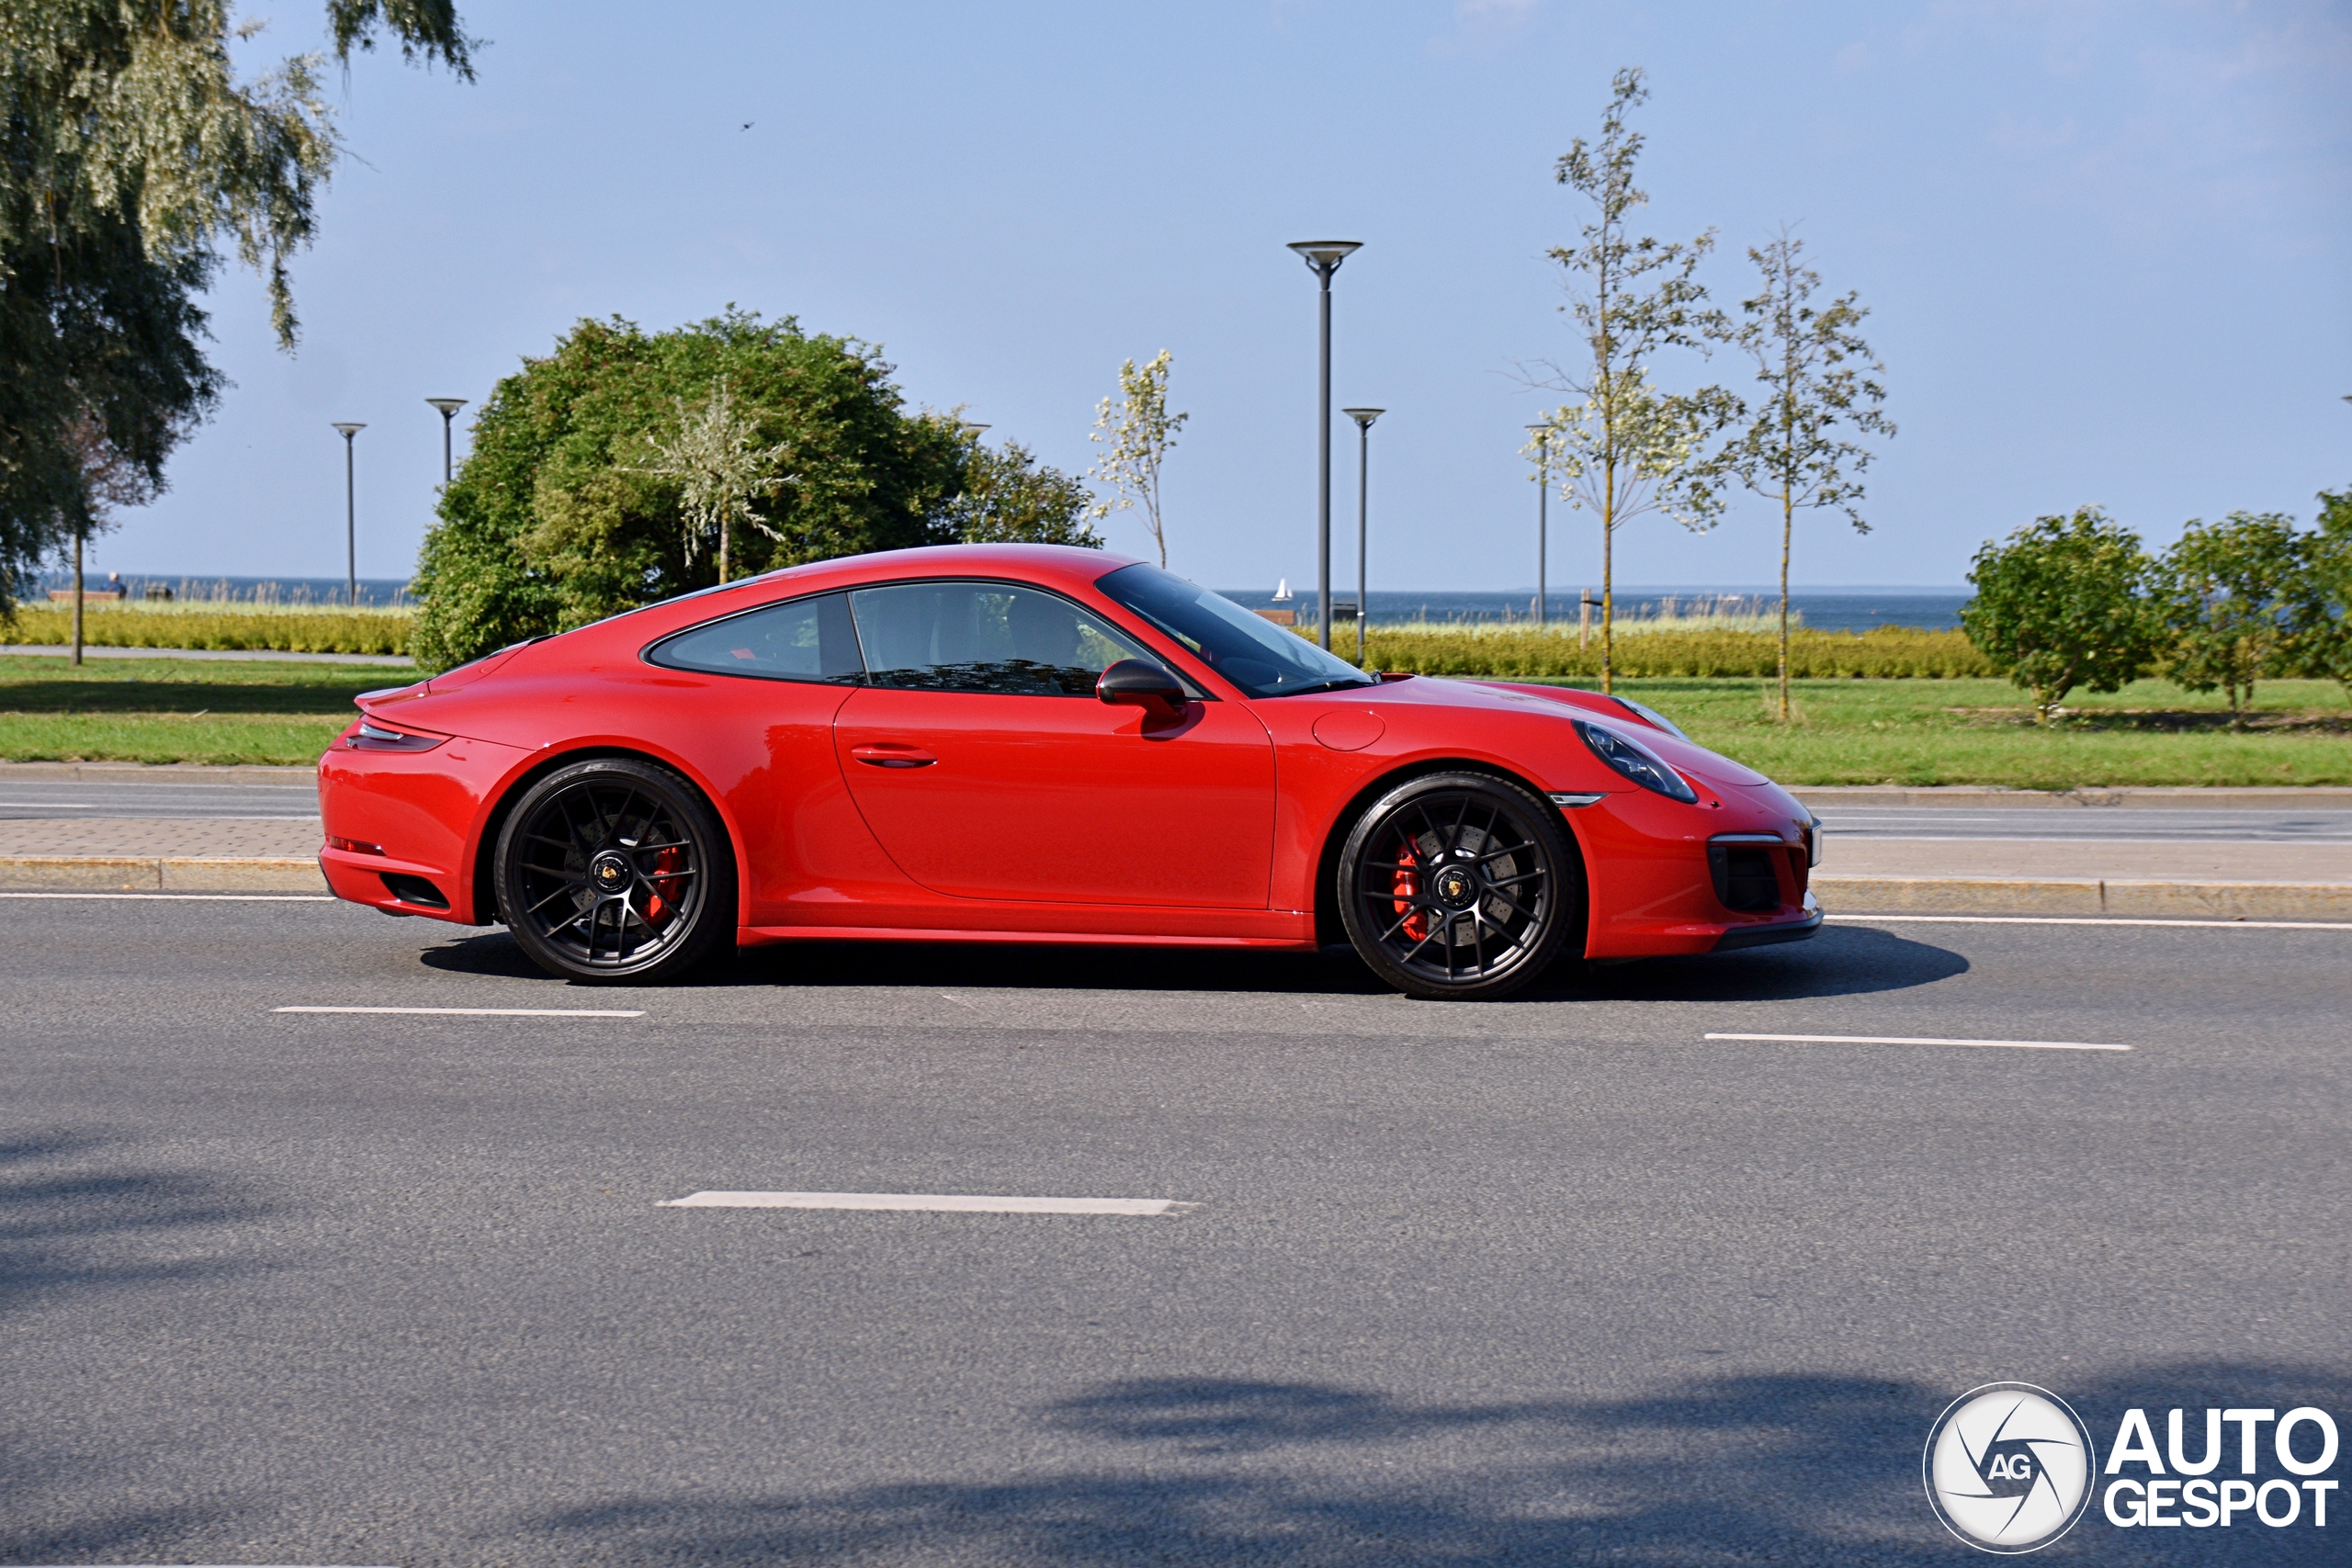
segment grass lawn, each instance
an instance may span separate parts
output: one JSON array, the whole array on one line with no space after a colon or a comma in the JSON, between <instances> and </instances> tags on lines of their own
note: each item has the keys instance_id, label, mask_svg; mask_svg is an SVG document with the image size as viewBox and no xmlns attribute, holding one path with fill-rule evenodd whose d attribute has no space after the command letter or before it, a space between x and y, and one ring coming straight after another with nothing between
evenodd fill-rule
<instances>
[{"instance_id":1,"label":"grass lawn","mask_svg":"<svg viewBox=\"0 0 2352 1568\"><path fill-rule=\"evenodd\" d=\"M2275 682L2259 686L2257 711L2244 732L2230 731L2222 701L2152 680L2110 695L2077 694L2065 725L2045 732L2031 723L2020 694L2003 682L1976 679L1808 680L1793 683L1799 721L1783 728L1770 717L1768 681L1699 677L1626 680L1619 690L1668 714L1702 743L1792 784L1984 784L2036 788L2136 784L2352 784L2352 715L2340 686L2320 682ZM91 660L76 671L62 658L0 657L0 757L14 759L311 764L348 721L355 693L414 681L407 668L164 659Z\"/></svg>"},{"instance_id":2,"label":"grass lawn","mask_svg":"<svg viewBox=\"0 0 2352 1568\"><path fill-rule=\"evenodd\" d=\"M157 762L312 764L354 715L352 698L359 692L412 683L419 672L404 667L157 659L92 659L77 670L64 658L0 655L0 757L12 761L128 761Z\"/></svg>"}]
</instances>

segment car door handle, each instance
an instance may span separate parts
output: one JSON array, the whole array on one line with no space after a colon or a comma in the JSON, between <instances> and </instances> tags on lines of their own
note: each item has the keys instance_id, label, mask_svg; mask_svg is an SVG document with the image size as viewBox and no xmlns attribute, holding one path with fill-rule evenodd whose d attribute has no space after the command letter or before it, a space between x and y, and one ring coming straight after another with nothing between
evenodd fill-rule
<instances>
[{"instance_id":1,"label":"car door handle","mask_svg":"<svg viewBox=\"0 0 2352 1568\"><path fill-rule=\"evenodd\" d=\"M916 747L897 743L859 744L851 749L851 755L862 763L881 768L910 769L930 766L937 761L936 757Z\"/></svg>"}]
</instances>

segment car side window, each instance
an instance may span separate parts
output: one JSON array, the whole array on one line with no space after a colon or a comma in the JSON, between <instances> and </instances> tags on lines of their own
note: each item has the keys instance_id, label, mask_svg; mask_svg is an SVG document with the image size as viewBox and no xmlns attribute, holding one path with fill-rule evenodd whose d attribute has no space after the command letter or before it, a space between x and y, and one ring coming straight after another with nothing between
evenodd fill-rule
<instances>
[{"instance_id":1,"label":"car side window","mask_svg":"<svg viewBox=\"0 0 2352 1568\"><path fill-rule=\"evenodd\" d=\"M865 669L845 594L832 593L769 605L686 630L656 645L646 656L654 664L684 670L795 681L858 683Z\"/></svg>"},{"instance_id":2,"label":"car side window","mask_svg":"<svg viewBox=\"0 0 2352 1568\"><path fill-rule=\"evenodd\" d=\"M848 596L865 657L869 685L1004 694L1091 696L1102 669L1122 659L1152 657L1125 636L1069 600L1042 590L999 582L945 581L900 584L852 592Z\"/></svg>"}]
</instances>

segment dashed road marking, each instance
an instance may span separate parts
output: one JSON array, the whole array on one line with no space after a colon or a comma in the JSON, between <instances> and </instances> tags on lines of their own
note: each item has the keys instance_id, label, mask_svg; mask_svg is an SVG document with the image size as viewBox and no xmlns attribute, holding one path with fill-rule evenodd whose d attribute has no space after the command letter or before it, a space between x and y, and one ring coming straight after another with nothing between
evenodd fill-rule
<instances>
[{"instance_id":1,"label":"dashed road marking","mask_svg":"<svg viewBox=\"0 0 2352 1568\"><path fill-rule=\"evenodd\" d=\"M674 1200L663 1201L656 1206L688 1207L774 1208L820 1210L1148 1216L1179 1214L1200 1205L1162 1199L1124 1199L786 1191L741 1191L703 1190Z\"/></svg>"},{"instance_id":2,"label":"dashed road marking","mask_svg":"<svg viewBox=\"0 0 2352 1568\"><path fill-rule=\"evenodd\" d=\"M609 1018L643 1018L644 1010L528 1009L370 1006L286 1006L271 1010L277 1013L319 1014L367 1014L429 1016Z\"/></svg>"},{"instance_id":3,"label":"dashed road marking","mask_svg":"<svg viewBox=\"0 0 2352 1568\"><path fill-rule=\"evenodd\" d=\"M1917 1045L2122 1052L2135 1049L2129 1044L2036 1041L1928 1037L1896 1037L1777 1033L1709 1032L1703 1037L1710 1041Z\"/></svg>"},{"instance_id":4,"label":"dashed road marking","mask_svg":"<svg viewBox=\"0 0 2352 1568\"><path fill-rule=\"evenodd\" d=\"M332 902L336 901L331 895L197 894L118 892L105 893L62 892L0 892L0 898L86 900L207 901Z\"/></svg>"}]
</instances>

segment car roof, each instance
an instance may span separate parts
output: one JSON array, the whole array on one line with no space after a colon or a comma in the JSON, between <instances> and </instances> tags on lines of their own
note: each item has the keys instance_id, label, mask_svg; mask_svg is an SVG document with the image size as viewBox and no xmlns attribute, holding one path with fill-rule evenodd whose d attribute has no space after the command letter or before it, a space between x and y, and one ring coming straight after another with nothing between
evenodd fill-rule
<instances>
[{"instance_id":1,"label":"car roof","mask_svg":"<svg viewBox=\"0 0 2352 1568\"><path fill-rule=\"evenodd\" d=\"M914 578L1011 578L1062 589L1085 588L1113 570L1141 563L1136 558L1082 547L1032 544L982 544L932 547L869 553L793 567L727 585L729 590L758 585L782 587L793 594Z\"/></svg>"}]
</instances>

